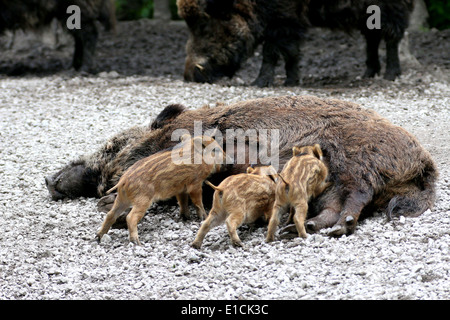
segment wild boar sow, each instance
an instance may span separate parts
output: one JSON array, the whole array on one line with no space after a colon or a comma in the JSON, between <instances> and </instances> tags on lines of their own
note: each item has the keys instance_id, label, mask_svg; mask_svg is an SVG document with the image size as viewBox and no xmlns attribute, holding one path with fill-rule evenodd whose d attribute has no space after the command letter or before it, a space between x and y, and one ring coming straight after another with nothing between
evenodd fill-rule
<instances>
[{"instance_id":1,"label":"wild boar sow","mask_svg":"<svg viewBox=\"0 0 450 320\"><path fill-rule=\"evenodd\" d=\"M225 76L232 77L246 59L252 56L258 45L262 44L263 59L259 74L254 84L261 87L273 85L275 67L280 57L285 60L286 78L285 85L296 85L299 81L299 72L300 46L308 27L313 26L349 31L358 30L364 35L366 42L366 66L365 77L374 77L381 69L378 53L378 49L381 39L386 41L386 69L384 78L392 80L401 73L398 52L398 45L409 22L409 16L413 7L413 0L390 1L386 0L277 0L178 0L179 15L186 21L190 34L186 47L186 56L184 76L187 81L204 82L213 82L218 78ZM376 5L379 10L379 26L366 23L372 16L366 12L371 5Z\"/></svg>"},{"instance_id":2,"label":"wild boar sow","mask_svg":"<svg viewBox=\"0 0 450 320\"><path fill-rule=\"evenodd\" d=\"M116 21L115 18L115 5L113 0L13 0L0 0L0 36L5 30L28 29L37 29L49 24L55 18L62 24L63 28L68 30L75 40L75 47L72 65L77 70L81 69L89 71L92 66L94 53L98 35L96 24L96 20L100 21L107 30L114 29ZM72 5L77 5L80 9L80 29L75 28L70 30L66 28L66 22L72 12L67 13L67 8Z\"/></svg>"},{"instance_id":3,"label":"wild boar sow","mask_svg":"<svg viewBox=\"0 0 450 320\"><path fill-rule=\"evenodd\" d=\"M224 134L228 129L278 130L279 163L278 170L291 158L293 147L320 144L323 154L323 160L329 171L328 181L333 184L310 204L306 223L308 231L313 232L326 227L335 226L332 236L353 233L361 212L368 213L377 209L386 209L388 214L417 216L433 206L435 195L435 184L438 173L430 154L422 147L415 137L402 128L394 125L373 111L367 110L354 103L332 99L326 100L310 96L287 96L249 100L227 106L221 105L214 108L202 108L194 110L182 109L180 105L168 106L164 112L170 120L164 121L163 117L157 117L159 125L132 128L114 136L102 147L91 155L82 156L46 179L48 189L53 199L74 198L81 196L102 196L117 183L124 171L140 159L173 146L177 143L170 138L176 129L184 129L192 135L194 131L194 121L201 121L203 130L216 129ZM217 186L226 176L245 172L250 163L246 157L247 164L225 164L222 173L213 175L207 179ZM227 144L223 144L224 152L235 159L237 150L228 150Z\"/></svg>"}]
</instances>

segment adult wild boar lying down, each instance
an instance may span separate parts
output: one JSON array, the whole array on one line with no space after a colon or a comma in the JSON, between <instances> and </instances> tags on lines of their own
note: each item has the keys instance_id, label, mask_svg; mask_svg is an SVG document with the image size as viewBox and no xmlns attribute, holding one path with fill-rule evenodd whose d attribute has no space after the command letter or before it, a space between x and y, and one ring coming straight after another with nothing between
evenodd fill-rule
<instances>
[{"instance_id":1,"label":"adult wild boar lying down","mask_svg":"<svg viewBox=\"0 0 450 320\"><path fill-rule=\"evenodd\" d=\"M285 62L286 76L285 85L297 85L299 80L300 45L309 26L314 26L349 31L358 30L364 35L366 42L366 66L365 77L372 77L379 73L381 68L378 53L379 42L384 39L386 43L386 64L385 79L393 80L401 73L398 52L398 46L409 23L409 16L413 8L413 0L251 0L178 0L177 3L180 16L186 21L190 34L186 47L187 54L184 74L185 80L199 82L213 82L218 78L225 76L232 77L246 59L252 56L258 45L262 44L263 61L257 78L253 83L258 86L269 86L273 84L275 66L281 56ZM367 21L371 15L366 12L370 5L377 5L380 9L380 29L368 29Z\"/></svg>"},{"instance_id":2,"label":"adult wild boar lying down","mask_svg":"<svg viewBox=\"0 0 450 320\"><path fill-rule=\"evenodd\" d=\"M104 25L106 30L115 29L115 6L113 0L5 0L0 0L0 35L7 30L14 30L18 29L29 30L34 30L50 24L55 17L62 25L73 37L75 41L75 47L72 65L77 71L82 68L87 71L91 68L97 40L98 32L94 21L98 20ZM70 30L66 28L66 21L71 16L72 11L67 12L68 7L72 5L77 5L80 9L80 29L74 29Z\"/></svg>"},{"instance_id":3,"label":"adult wild boar lying down","mask_svg":"<svg viewBox=\"0 0 450 320\"><path fill-rule=\"evenodd\" d=\"M394 125L374 112L353 103L336 100L325 100L310 96L263 98L236 103L228 106L220 105L213 108L202 108L190 111L179 105L170 105L147 127L135 127L120 133L113 137L95 153L83 156L72 162L56 173L45 178L52 199L75 198L80 196L97 197L104 196L106 191L114 186L124 171L139 159L174 146L179 142L170 140L174 130L183 128L194 134L194 121L201 121L203 131L216 129L223 133L228 129L241 129L245 131L249 129L277 129L279 134L279 172L292 155L292 146L321 144L324 160L329 169L329 178L333 185L312 202L309 211L307 225L310 233L333 225L330 235L337 236L354 232L361 211L365 214L378 209L386 210L388 217L394 215L417 216L433 206L435 194L435 183L438 173L430 154L419 143L415 137L402 128ZM246 163L226 165L222 174L217 174L208 179L217 186L225 176L245 172L249 164L246 156ZM227 147L224 142L224 152L237 158Z\"/></svg>"}]
</instances>

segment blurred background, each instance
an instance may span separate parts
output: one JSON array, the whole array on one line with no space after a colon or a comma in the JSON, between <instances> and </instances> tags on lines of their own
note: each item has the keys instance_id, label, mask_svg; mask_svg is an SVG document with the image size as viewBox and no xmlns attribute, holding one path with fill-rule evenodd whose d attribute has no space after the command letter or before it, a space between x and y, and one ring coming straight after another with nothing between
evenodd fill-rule
<instances>
[{"instance_id":1,"label":"blurred background","mask_svg":"<svg viewBox=\"0 0 450 320\"><path fill-rule=\"evenodd\" d=\"M160 19L181 20L177 14L176 0L115 0L118 20L136 20L144 18L154 19ZM428 15L423 26L426 30L428 28L430 29L435 28L439 30L450 28L450 0L418 0L416 6L418 5L427 9L423 14Z\"/></svg>"}]
</instances>

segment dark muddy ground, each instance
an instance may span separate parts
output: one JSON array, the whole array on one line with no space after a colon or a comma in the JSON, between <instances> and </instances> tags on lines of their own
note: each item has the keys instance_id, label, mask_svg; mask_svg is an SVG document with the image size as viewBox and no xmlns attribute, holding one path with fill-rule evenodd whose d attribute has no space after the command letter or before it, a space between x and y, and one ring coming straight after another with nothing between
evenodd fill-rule
<instances>
[{"instance_id":1,"label":"dark muddy ground","mask_svg":"<svg viewBox=\"0 0 450 320\"><path fill-rule=\"evenodd\" d=\"M127 22L119 22L116 34L101 32L97 48L96 73L115 71L124 76L139 75L155 77L162 76L170 76L176 79L182 79L185 54L185 44L188 37L188 32L184 22L159 23L149 20ZM341 32L322 29L311 29L303 46L303 57L301 65L301 86L313 88L327 87L366 86L374 84L374 80L361 79L360 77L364 71L365 51L365 43L361 35L356 31L351 35ZM48 31L46 35L28 36L19 31L13 37L11 33L0 39L0 74L9 76L36 75L46 75L56 73L62 73L70 76L76 74L70 67L73 47L72 39L54 27ZM439 67L444 73L450 71L450 30L439 31L433 30L428 32L410 32L401 52L403 69L414 68L419 72ZM233 79L225 79L219 82L224 85L248 85L257 75L261 60L260 48L253 58L247 61ZM276 84L281 86L284 76L283 67L279 65ZM384 49L382 43L381 56L384 60ZM405 47L409 47L412 58Z\"/></svg>"}]
</instances>

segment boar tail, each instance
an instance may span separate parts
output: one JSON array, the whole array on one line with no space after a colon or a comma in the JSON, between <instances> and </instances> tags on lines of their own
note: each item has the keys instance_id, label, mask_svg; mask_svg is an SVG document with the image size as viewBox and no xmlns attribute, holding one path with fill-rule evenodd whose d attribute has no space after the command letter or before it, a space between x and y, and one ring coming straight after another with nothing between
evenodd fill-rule
<instances>
[{"instance_id":1,"label":"boar tail","mask_svg":"<svg viewBox=\"0 0 450 320\"><path fill-rule=\"evenodd\" d=\"M279 174L278 175L284 183L288 186L289 186L289 183L287 182L286 181L282 176L283 175Z\"/></svg>"},{"instance_id":2,"label":"boar tail","mask_svg":"<svg viewBox=\"0 0 450 320\"><path fill-rule=\"evenodd\" d=\"M423 171L408 186L407 190L399 195L394 196L390 201L387 208L387 219L391 220L393 216L410 216L414 217L420 215L428 209L432 209L436 195L435 185L438 175L437 170L433 162L430 161L425 167Z\"/></svg>"},{"instance_id":3,"label":"boar tail","mask_svg":"<svg viewBox=\"0 0 450 320\"><path fill-rule=\"evenodd\" d=\"M106 195L107 195L114 191L118 188L118 184L115 185L115 186L107 191L106 190Z\"/></svg>"},{"instance_id":4,"label":"boar tail","mask_svg":"<svg viewBox=\"0 0 450 320\"><path fill-rule=\"evenodd\" d=\"M209 185L210 187L217 191L222 192L223 192L223 190L215 186L207 180L205 180L205 184Z\"/></svg>"}]
</instances>

